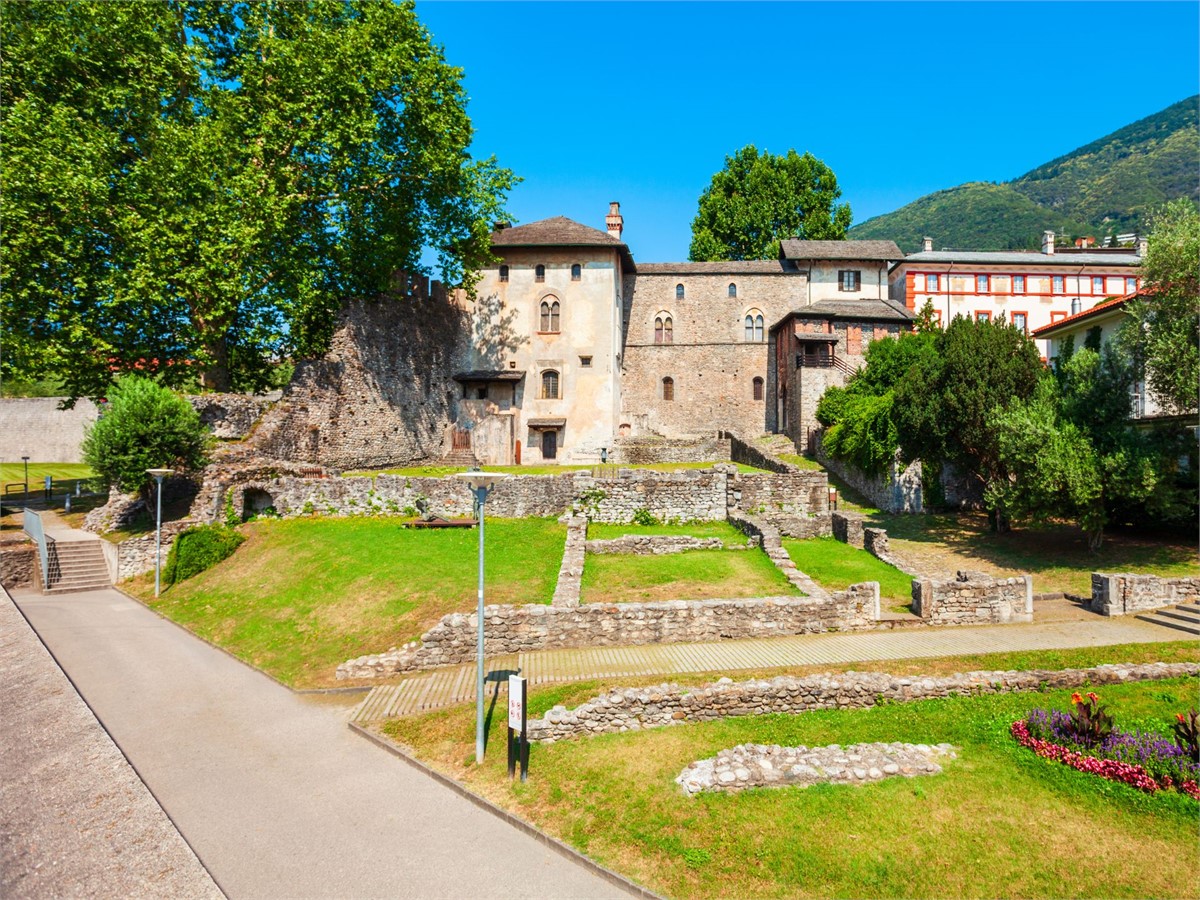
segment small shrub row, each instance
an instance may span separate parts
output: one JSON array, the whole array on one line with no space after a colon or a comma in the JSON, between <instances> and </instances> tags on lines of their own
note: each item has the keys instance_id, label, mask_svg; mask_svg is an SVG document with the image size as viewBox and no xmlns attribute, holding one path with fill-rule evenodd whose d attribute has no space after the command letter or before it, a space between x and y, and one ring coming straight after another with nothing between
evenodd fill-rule
<instances>
[{"instance_id":1,"label":"small shrub row","mask_svg":"<svg viewBox=\"0 0 1200 900\"><path fill-rule=\"evenodd\" d=\"M1018 742L1042 757L1064 763L1078 770L1128 784L1146 792L1175 788L1196 799L1200 799L1200 765L1194 744L1186 739L1178 724L1175 729L1175 741L1151 730L1122 730L1117 728L1095 693L1089 693L1086 699L1076 692L1072 697L1075 708L1071 713L1055 710L1033 709L1025 719L1012 723L1011 733ZM1177 718L1181 724L1187 721L1181 714Z\"/></svg>"},{"instance_id":2,"label":"small shrub row","mask_svg":"<svg viewBox=\"0 0 1200 900\"><path fill-rule=\"evenodd\" d=\"M191 527L178 535L171 547L163 573L164 583L168 586L187 579L208 569L230 556L245 539L243 535L231 528L218 525Z\"/></svg>"}]
</instances>

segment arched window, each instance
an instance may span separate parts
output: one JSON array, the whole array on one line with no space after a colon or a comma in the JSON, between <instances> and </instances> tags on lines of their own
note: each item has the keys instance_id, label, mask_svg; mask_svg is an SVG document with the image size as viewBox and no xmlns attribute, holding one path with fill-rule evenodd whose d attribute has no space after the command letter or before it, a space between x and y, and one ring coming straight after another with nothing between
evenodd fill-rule
<instances>
[{"instance_id":1,"label":"arched window","mask_svg":"<svg viewBox=\"0 0 1200 900\"><path fill-rule=\"evenodd\" d=\"M662 399L665 401L674 401L674 382L672 377L664 377L662 380Z\"/></svg>"},{"instance_id":2,"label":"arched window","mask_svg":"<svg viewBox=\"0 0 1200 900\"><path fill-rule=\"evenodd\" d=\"M509 282L509 265L501 265L499 268L499 282Z\"/></svg>"},{"instance_id":3,"label":"arched window","mask_svg":"<svg viewBox=\"0 0 1200 900\"><path fill-rule=\"evenodd\" d=\"M552 298L547 298L547 300L543 300L540 306L540 324L539 331L546 332L556 333L560 331L560 305L558 301Z\"/></svg>"},{"instance_id":4,"label":"arched window","mask_svg":"<svg viewBox=\"0 0 1200 900\"><path fill-rule=\"evenodd\" d=\"M657 344L668 344L673 342L673 321L671 315L665 312L660 312L655 319L655 335L654 342Z\"/></svg>"},{"instance_id":5,"label":"arched window","mask_svg":"<svg viewBox=\"0 0 1200 900\"><path fill-rule=\"evenodd\" d=\"M737 288L735 283L730 283L728 286L728 298L737 298Z\"/></svg>"},{"instance_id":6,"label":"arched window","mask_svg":"<svg viewBox=\"0 0 1200 900\"><path fill-rule=\"evenodd\" d=\"M538 264L535 268L535 281L540 283L545 281L545 266L542 264Z\"/></svg>"},{"instance_id":7,"label":"arched window","mask_svg":"<svg viewBox=\"0 0 1200 900\"><path fill-rule=\"evenodd\" d=\"M684 299L685 293L684 285L681 283L676 285L675 291L675 295L676 299Z\"/></svg>"},{"instance_id":8,"label":"arched window","mask_svg":"<svg viewBox=\"0 0 1200 900\"><path fill-rule=\"evenodd\" d=\"M581 264L573 264L571 268L571 281L581 281Z\"/></svg>"},{"instance_id":9,"label":"arched window","mask_svg":"<svg viewBox=\"0 0 1200 900\"><path fill-rule=\"evenodd\" d=\"M549 370L542 373L542 386L541 399L559 399L559 374L557 371Z\"/></svg>"},{"instance_id":10,"label":"arched window","mask_svg":"<svg viewBox=\"0 0 1200 900\"><path fill-rule=\"evenodd\" d=\"M762 401L764 398L764 379L761 377L754 377L752 382L753 386L753 399L756 401Z\"/></svg>"},{"instance_id":11,"label":"arched window","mask_svg":"<svg viewBox=\"0 0 1200 900\"><path fill-rule=\"evenodd\" d=\"M744 329L745 341L750 342L762 342L764 339L764 319L761 313L756 310L752 310L746 314L744 321Z\"/></svg>"}]
</instances>

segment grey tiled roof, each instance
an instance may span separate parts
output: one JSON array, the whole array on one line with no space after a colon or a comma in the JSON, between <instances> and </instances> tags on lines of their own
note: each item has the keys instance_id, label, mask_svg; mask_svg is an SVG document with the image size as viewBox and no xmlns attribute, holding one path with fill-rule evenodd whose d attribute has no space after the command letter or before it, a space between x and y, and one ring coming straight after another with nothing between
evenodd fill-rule
<instances>
[{"instance_id":1,"label":"grey tiled roof","mask_svg":"<svg viewBox=\"0 0 1200 900\"><path fill-rule=\"evenodd\" d=\"M915 317L903 306L889 299L872 299L854 300L823 300L793 311L792 315L800 317L843 318L865 319L883 321L909 322Z\"/></svg>"},{"instance_id":2,"label":"grey tiled roof","mask_svg":"<svg viewBox=\"0 0 1200 900\"><path fill-rule=\"evenodd\" d=\"M937 263L974 263L1029 266L1062 266L1069 267L1092 266L1140 266L1143 260L1135 252L1123 253L1080 253L1046 254L1039 251L965 251L941 250L911 254L903 258L904 264Z\"/></svg>"},{"instance_id":3,"label":"grey tiled roof","mask_svg":"<svg viewBox=\"0 0 1200 900\"><path fill-rule=\"evenodd\" d=\"M698 274L794 274L796 269L782 260L766 260L642 263L638 265L638 275L653 274L677 274L681 275Z\"/></svg>"},{"instance_id":4,"label":"grey tiled roof","mask_svg":"<svg viewBox=\"0 0 1200 900\"><path fill-rule=\"evenodd\" d=\"M904 255L895 242L887 240L809 240L790 239L782 241L782 256L791 260L850 260L891 261L903 259Z\"/></svg>"},{"instance_id":5,"label":"grey tiled roof","mask_svg":"<svg viewBox=\"0 0 1200 900\"><path fill-rule=\"evenodd\" d=\"M556 216L527 224L503 229L492 233L491 239L493 247L514 246L564 245L569 246L609 246L615 248L624 248L625 244L604 231L598 230L562 216Z\"/></svg>"}]
</instances>

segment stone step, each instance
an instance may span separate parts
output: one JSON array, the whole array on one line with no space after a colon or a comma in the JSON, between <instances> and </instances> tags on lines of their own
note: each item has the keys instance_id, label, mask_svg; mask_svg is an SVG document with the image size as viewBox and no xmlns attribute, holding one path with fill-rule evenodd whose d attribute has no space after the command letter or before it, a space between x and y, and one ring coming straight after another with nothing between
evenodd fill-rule
<instances>
[{"instance_id":1,"label":"stone step","mask_svg":"<svg viewBox=\"0 0 1200 900\"><path fill-rule=\"evenodd\" d=\"M1157 615L1193 624L1200 624L1200 609L1187 610L1185 607L1177 607L1174 609L1165 609L1157 611Z\"/></svg>"},{"instance_id":2,"label":"stone step","mask_svg":"<svg viewBox=\"0 0 1200 900\"><path fill-rule=\"evenodd\" d=\"M49 588L44 589L43 593L47 595L70 594L102 589L112 587L106 577L104 580L86 582L56 583L52 584Z\"/></svg>"},{"instance_id":3,"label":"stone step","mask_svg":"<svg viewBox=\"0 0 1200 900\"><path fill-rule=\"evenodd\" d=\"M1165 627L1200 636L1200 624L1193 624L1185 618L1183 621L1163 615L1161 610L1149 613L1137 614L1135 618Z\"/></svg>"}]
</instances>

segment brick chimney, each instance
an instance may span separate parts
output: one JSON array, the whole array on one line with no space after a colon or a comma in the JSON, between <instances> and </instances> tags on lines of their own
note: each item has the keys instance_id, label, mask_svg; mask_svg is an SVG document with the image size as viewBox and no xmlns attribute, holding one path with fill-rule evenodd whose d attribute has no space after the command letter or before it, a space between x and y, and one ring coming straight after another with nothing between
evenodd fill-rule
<instances>
[{"instance_id":1,"label":"brick chimney","mask_svg":"<svg viewBox=\"0 0 1200 900\"><path fill-rule=\"evenodd\" d=\"M1042 241L1042 252L1047 255L1053 255L1055 246L1055 233L1051 230L1047 230L1043 232Z\"/></svg>"},{"instance_id":2,"label":"brick chimney","mask_svg":"<svg viewBox=\"0 0 1200 900\"><path fill-rule=\"evenodd\" d=\"M606 226L608 234L620 241L623 230L623 217L620 213L619 208L619 202L614 201L610 203L610 208L606 218Z\"/></svg>"},{"instance_id":3,"label":"brick chimney","mask_svg":"<svg viewBox=\"0 0 1200 900\"><path fill-rule=\"evenodd\" d=\"M933 241L932 237L926 236L923 239L923 252L933 252Z\"/></svg>"}]
</instances>

